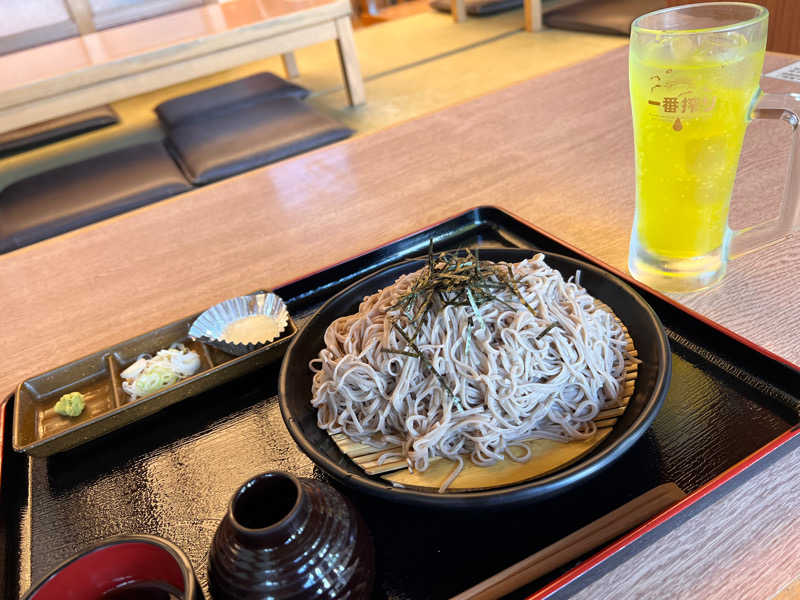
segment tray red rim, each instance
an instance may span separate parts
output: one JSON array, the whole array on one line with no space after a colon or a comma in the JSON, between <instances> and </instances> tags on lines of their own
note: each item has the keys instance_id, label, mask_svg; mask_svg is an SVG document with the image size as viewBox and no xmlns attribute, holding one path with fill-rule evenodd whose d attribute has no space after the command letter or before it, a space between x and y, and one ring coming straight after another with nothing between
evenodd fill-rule
<instances>
[{"instance_id":1,"label":"tray red rim","mask_svg":"<svg viewBox=\"0 0 800 600\"><path fill-rule=\"evenodd\" d=\"M747 457L743 459L670 507L622 537L594 554L580 564L536 592L526 597L526 600L543 600L555 593L649 532L664 524L746 470L754 466L773 452L800 435L800 424L793 427Z\"/></svg>"},{"instance_id":2,"label":"tray red rim","mask_svg":"<svg viewBox=\"0 0 800 600\"><path fill-rule=\"evenodd\" d=\"M531 600L543 600L645 534L694 504L800 434L800 423L717 476L662 513L654 517L616 542L597 553L526 599ZM800 366L774 353L685 306L668 296L634 279L627 273L616 268L537 226L526 219L502 207L489 205L478 205L445 218L401 236L396 237L380 245L348 258L287 282L292 283L334 267L406 238L413 236L447 222L480 210L492 210L504 214L534 231L559 243L579 256L609 271L636 289L643 289L680 311L702 322L723 334L773 360L799 371Z\"/></svg>"},{"instance_id":3,"label":"tray red rim","mask_svg":"<svg viewBox=\"0 0 800 600\"><path fill-rule=\"evenodd\" d=\"M620 550L697 502L710 493L746 470L800 434L800 424L798 424L688 495L684 499L608 546L532 595L525 600L543 600L607 559ZM480 210L493 210L505 215L534 231L555 241L585 260L589 260L612 273L630 285L647 291L675 308L708 325L723 334L773 360L799 371L800 366L756 344L663 294L635 280L628 274L585 252L560 238L533 224L528 220L502 207L489 205L478 205L386 241L380 245L306 273L275 286L280 288L310 277L386 246L436 227L444 223ZM1 482L5 443L5 416L8 402L14 396L13 392L0 397L0 480ZM0 487L0 506L2 506L2 487Z\"/></svg>"},{"instance_id":4,"label":"tray red rim","mask_svg":"<svg viewBox=\"0 0 800 600\"><path fill-rule=\"evenodd\" d=\"M587 260L619 277L628 284L652 294L677 309L706 324L742 344L778 362L800 371L800 364L794 363L747 339L703 315L681 304L667 295L636 280L629 274L599 259L557 236L552 234L513 212L499 206L487 205L478 205L468 209L439 220L400 236L395 237L381 244L349 257L332 263L276 285L275 289L287 286L341 265L397 242L477 211L491 210L500 212L540 234L553 240L578 255L583 260Z\"/></svg>"},{"instance_id":5,"label":"tray red rim","mask_svg":"<svg viewBox=\"0 0 800 600\"><path fill-rule=\"evenodd\" d=\"M0 398L0 507L3 507L2 483L4 450L5 442L5 416L8 404L13 395L14 394L10 394Z\"/></svg>"}]
</instances>

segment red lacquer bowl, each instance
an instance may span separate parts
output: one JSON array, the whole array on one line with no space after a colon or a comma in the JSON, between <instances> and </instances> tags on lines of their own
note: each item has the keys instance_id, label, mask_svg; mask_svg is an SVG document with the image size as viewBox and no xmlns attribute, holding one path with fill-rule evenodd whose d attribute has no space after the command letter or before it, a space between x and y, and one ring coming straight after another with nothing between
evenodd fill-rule
<instances>
[{"instance_id":1,"label":"red lacquer bowl","mask_svg":"<svg viewBox=\"0 0 800 600\"><path fill-rule=\"evenodd\" d=\"M154 536L138 535L112 537L86 549L62 563L27 592L23 600L122 600L136 598L158 600L202 600L203 595L190 562L183 552L171 542Z\"/></svg>"}]
</instances>

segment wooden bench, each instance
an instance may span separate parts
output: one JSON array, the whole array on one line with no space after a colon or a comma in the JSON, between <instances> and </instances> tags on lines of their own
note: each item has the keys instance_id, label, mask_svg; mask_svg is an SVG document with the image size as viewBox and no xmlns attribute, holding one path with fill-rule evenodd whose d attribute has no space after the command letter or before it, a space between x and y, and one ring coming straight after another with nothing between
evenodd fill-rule
<instances>
[{"instance_id":1,"label":"wooden bench","mask_svg":"<svg viewBox=\"0 0 800 600\"><path fill-rule=\"evenodd\" d=\"M348 0L235 0L224 4L210 4L24 50L0 57L0 133L221 71L281 53L289 76L298 74L292 50L327 40L336 40L350 105L363 104L365 93L350 22L351 6Z\"/></svg>"}]
</instances>

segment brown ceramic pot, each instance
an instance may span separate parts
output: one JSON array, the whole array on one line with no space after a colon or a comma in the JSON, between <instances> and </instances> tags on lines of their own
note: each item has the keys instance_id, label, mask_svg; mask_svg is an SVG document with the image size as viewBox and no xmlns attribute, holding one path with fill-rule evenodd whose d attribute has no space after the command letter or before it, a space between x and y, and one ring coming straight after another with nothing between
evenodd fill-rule
<instances>
[{"instance_id":1,"label":"brown ceramic pot","mask_svg":"<svg viewBox=\"0 0 800 600\"><path fill-rule=\"evenodd\" d=\"M247 481L233 496L228 509L215 534L209 558L209 580L212 597L216 600L230 599L339 598L361 599L370 597L374 576L374 548L365 524L350 502L331 486L316 480L299 478L280 472L267 472Z\"/></svg>"}]
</instances>

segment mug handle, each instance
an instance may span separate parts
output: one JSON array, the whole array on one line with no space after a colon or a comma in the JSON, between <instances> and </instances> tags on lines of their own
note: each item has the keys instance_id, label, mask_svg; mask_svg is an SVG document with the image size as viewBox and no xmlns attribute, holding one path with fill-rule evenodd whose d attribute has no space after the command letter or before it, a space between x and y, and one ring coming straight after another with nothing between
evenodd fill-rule
<instances>
[{"instance_id":1,"label":"mug handle","mask_svg":"<svg viewBox=\"0 0 800 600\"><path fill-rule=\"evenodd\" d=\"M752 113L751 119L780 119L786 121L792 129L793 138L786 184L779 216L775 219L731 232L732 236L729 251L729 258L735 258L779 241L789 236L800 225L800 94L793 93L789 94L763 94Z\"/></svg>"}]
</instances>

